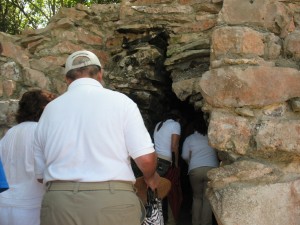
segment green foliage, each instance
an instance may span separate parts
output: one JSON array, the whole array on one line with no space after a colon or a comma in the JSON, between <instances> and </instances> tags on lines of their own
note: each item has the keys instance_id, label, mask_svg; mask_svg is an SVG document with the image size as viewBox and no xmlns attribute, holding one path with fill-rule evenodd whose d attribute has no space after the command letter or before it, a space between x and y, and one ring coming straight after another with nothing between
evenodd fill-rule
<instances>
[{"instance_id":1,"label":"green foliage","mask_svg":"<svg viewBox=\"0 0 300 225\"><path fill-rule=\"evenodd\" d=\"M66 7L68 8L76 6L79 3L88 6L92 4L103 4L118 3L122 0L0 0L0 32L3 32L11 34L17 34L21 33L24 29L28 28L35 29L46 26L52 16L56 14L61 7Z\"/></svg>"}]
</instances>

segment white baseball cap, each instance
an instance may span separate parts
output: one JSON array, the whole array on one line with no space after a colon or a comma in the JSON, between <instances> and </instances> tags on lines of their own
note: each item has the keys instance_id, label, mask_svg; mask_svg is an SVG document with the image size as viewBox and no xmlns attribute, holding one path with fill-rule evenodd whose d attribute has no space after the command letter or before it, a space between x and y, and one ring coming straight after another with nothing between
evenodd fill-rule
<instances>
[{"instance_id":1,"label":"white baseball cap","mask_svg":"<svg viewBox=\"0 0 300 225\"><path fill-rule=\"evenodd\" d=\"M97 56L93 53L89 51L85 50L80 50L82 51L77 51L73 53L67 58L65 66L65 74L67 74L70 70L83 67L90 65L95 65L101 67L101 64Z\"/></svg>"}]
</instances>

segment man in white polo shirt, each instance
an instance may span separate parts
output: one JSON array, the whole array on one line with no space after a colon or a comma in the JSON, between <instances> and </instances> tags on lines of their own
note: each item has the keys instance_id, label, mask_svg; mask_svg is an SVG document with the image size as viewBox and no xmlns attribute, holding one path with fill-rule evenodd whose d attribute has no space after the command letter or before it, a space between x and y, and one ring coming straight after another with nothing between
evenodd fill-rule
<instances>
[{"instance_id":1,"label":"man in white polo shirt","mask_svg":"<svg viewBox=\"0 0 300 225\"><path fill-rule=\"evenodd\" d=\"M83 50L71 54L66 61L65 69L66 81L69 86L67 92L56 99L46 107L38 125L35 136L35 152L36 174L37 178L42 180L47 186L47 191L44 197L41 212L41 225L137 225L141 224L143 209L133 187L135 179L130 162L130 157L134 159L139 168L142 172L147 185L153 189L158 188L159 176L156 172L156 156L150 136L145 126L137 105L125 95L105 88L101 85L103 73L99 59L92 52Z\"/></svg>"}]
</instances>

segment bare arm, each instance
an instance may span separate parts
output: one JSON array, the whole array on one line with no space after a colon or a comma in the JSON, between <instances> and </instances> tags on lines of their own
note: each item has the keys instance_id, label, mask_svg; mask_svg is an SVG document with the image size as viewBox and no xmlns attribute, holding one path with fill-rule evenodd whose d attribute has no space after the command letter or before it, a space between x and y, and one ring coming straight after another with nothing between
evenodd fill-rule
<instances>
[{"instance_id":1,"label":"bare arm","mask_svg":"<svg viewBox=\"0 0 300 225\"><path fill-rule=\"evenodd\" d=\"M173 153L174 151L175 155L175 166L178 167L178 163L179 151L179 145L180 135L176 134L172 134L171 139L171 149Z\"/></svg>"},{"instance_id":2,"label":"bare arm","mask_svg":"<svg viewBox=\"0 0 300 225\"><path fill-rule=\"evenodd\" d=\"M143 155L135 159L134 160L137 165L142 172L146 183L149 187L153 190L158 187L159 181L159 176L156 171L157 163L157 156L155 152L149 154Z\"/></svg>"}]
</instances>

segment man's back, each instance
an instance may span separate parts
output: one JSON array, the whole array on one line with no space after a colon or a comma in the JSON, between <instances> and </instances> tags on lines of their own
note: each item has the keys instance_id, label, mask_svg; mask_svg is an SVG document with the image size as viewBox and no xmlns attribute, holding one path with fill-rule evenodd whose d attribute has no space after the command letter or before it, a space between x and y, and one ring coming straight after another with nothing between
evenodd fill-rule
<instances>
[{"instance_id":1,"label":"man's back","mask_svg":"<svg viewBox=\"0 0 300 225\"><path fill-rule=\"evenodd\" d=\"M135 103L126 96L120 93L103 88L97 81L89 78L83 78L75 81L71 84L67 92L53 102L45 109L44 114L40 120L37 131L38 139L45 147L43 151L47 156L48 161L51 162L51 168L46 168L45 181L56 180L68 180L88 182L115 180L119 180L134 181L135 179L129 161L128 154L133 158L137 157L141 154L138 150L149 148L149 153L151 153L153 145L150 141L147 130L141 131L143 123L140 119L139 111Z\"/></svg>"}]
</instances>

